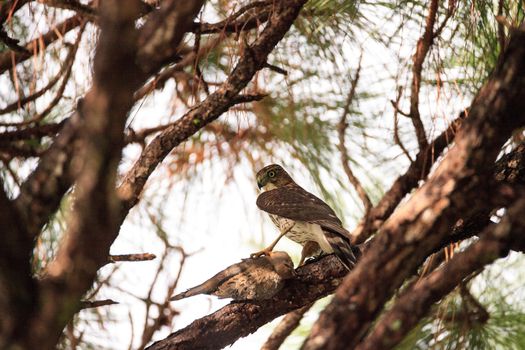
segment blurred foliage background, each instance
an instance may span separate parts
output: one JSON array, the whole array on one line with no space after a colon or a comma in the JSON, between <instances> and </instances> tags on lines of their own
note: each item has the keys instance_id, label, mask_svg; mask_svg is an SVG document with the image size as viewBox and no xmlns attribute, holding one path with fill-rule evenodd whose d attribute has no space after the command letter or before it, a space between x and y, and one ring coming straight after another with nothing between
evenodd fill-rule
<instances>
[{"instance_id":1,"label":"blurred foliage background","mask_svg":"<svg viewBox=\"0 0 525 350\"><path fill-rule=\"evenodd\" d=\"M374 203L417 154L418 146L411 121L401 113L409 111L413 61L416 45L423 32L429 4L423 1L379 1L309 0L295 25L270 56L271 67L260 72L247 91L268 94L262 101L234 108L173 151L150 179L142 199L124 225L113 250L117 253L148 251L157 255L156 261L106 265L90 295L97 299L111 298L122 304L82 311L68 328L62 343L63 348L131 349L140 347L222 304L210 298L171 305L165 301L171 292L189 287L264 245L276 232L255 207L255 171L271 162L283 164L300 184L323 197L334 206L351 230L363 214L363 206L342 169L338 145L338 126L347 108L345 136L350 165ZM423 63L419 110L429 139L433 139L470 104L471 100L496 63L507 32L524 19L523 2L517 0L475 1L448 0L439 2L436 27L443 26ZM471 299L459 289L437 305L398 348L403 349L523 349L525 345L523 290L521 286L524 259L516 253L479 273L466 287ZM68 33L43 53L0 75L0 109L51 85L40 97L0 116L0 121L7 131L11 123L56 123L67 117L90 85L90 72L98 28L89 23ZM188 35L185 40L187 52L205 48L204 53L183 67L167 66L149 92L139 96L128 122L129 133L169 124L221 84L238 58L244 42L252 42L263 27L238 34ZM74 15L73 11L49 7L34 1L11 17L5 29L13 38L36 38L54 25ZM36 165L35 155L44 150L50 139L44 138L21 145L31 151L24 156L10 158L2 155L0 173L12 194L16 194L20 183ZM33 263L36 274L54 257L70 202L66 197L61 208L39 240ZM198 20L218 23L248 1L210 0ZM283 348L297 348L326 299L310 310L301 325L287 341ZM127 145L121 167L122 174L130 167L144 145L139 142ZM273 323L233 347L256 348L271 331ZM291 243L282 243L298 258L299 249ZM0 42L0 54L9 49ZM355 95L349 95L355 82Z\"/></svg>"}]
</instances>

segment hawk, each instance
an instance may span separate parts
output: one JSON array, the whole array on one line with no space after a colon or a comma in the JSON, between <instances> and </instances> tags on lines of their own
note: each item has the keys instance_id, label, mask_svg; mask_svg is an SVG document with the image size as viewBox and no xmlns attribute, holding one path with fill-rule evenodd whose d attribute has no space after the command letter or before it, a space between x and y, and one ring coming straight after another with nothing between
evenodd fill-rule
<instances>
[{"instance_id":1,"label":"hawk","mask_svg":"<svg viewBox=\"0 0 525 350\"><path fill-rule=\"evenodd\" d=\"M315 250L319 250L327 254L334 253L349 270L356 262L356 257L350 243L350 234L342 225L341 221L332 209L325 202L296 184L289 174L279 165L273 164L265 167L258 172L256 176L258 187L263 191L257 198L256 204L262 210L269 213L271 219L281 232L277 239L267 248L251 256L258 256L268 254L282 237L285 236L303 246L303 250L300 264L304 263L304 258Z\"/></svg>"},{"instance_id":2,"label":"hawk","mask_svg":"<svg viewBox=\"0 0 525 350\"><path fill-rule=\"evenodd\" d=\"M269 255L255 258L244 259L239 263L230 266L203 283L184 292L174 296L170 300L179 300L188 297L200 294L209 294L217 296L220 298L232 298L235 300L263 300L272 298L284 285L284 281L295 276L295 272L291 258L286 252L271 252Z\"/></svg>"}]
</instances>

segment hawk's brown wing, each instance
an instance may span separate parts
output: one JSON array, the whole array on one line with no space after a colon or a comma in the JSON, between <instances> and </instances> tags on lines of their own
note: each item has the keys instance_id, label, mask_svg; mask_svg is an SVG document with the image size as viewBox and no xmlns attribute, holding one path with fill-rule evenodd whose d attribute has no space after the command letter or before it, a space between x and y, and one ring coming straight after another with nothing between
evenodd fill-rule
<instances>
[{"instance_id":1,"label":"hawk's brown wing","mask_svg":"<svg viewBox=\"0 0 525 350\"><path fill-rule=\"evenodd\" d=\"M297 185L278 188L261 193L258 197L256 203L259 208L263 211L293 220L317 223L322 226L326 225L330 228L337 226L341 227L341 222L332 209L323 201L314 195Z\"/></svg>"},{"instance_id":2,"label":"hawk's brown wing","mask_svg":"<svg viewBox=\"0 0 525 350\"><path fill-rule=\"evenodd\" d=\"M356 263L356 258L354 254L350 243L351 239L350 233L343 227L341 222L332 209L322 200L297 185L281 187L264 192L258 196L256 203L260 209L269 213L293 220L319 224L322 228L325 236L335 253L346 267L350 269Z\"/></svg>"}]
</instances>

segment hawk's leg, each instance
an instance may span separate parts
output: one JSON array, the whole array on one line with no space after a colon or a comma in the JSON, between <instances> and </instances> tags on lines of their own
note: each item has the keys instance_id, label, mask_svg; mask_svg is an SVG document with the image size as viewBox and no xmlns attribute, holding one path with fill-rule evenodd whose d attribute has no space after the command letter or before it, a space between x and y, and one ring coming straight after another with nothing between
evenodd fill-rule
<instances>
[{"instance_id":1,"label":"hawk's leg","mask_svg":"<svg viewBox=\"0 0 525 350\"><path fill-rule=\"evenodd\" d=\"M258 252L254 253L251 254L250 257L253 258L259 257L265 255L265 256L269 256L275 246L283 236L287 234L293 227L295 223L291 221L291 224L287 224L284 228L285 229L281 229L281 234L266 248Z\"/></svg>"},{"instance_id":2,"label":"hawk's leg","mask_svg":"<svg viewBox=\"0 0 525 350\"><path fill-rule=\"evenodd\" d=\"M319 251L320 251L320 248L318 243L314 241L307 241L304 245L301 254L301 258L298 266L300 266L304 265L306 258L312 256Z\"/></svg>"}]
</instances>

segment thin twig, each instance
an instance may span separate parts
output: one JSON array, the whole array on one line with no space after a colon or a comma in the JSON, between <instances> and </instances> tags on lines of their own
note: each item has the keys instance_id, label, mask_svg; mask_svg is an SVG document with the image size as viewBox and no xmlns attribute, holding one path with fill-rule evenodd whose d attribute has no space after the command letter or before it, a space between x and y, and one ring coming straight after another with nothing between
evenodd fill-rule
<instances>
[{"instance_id":1,"label":"thin twig","mask_svg":"<svg viewBox=\"0 0 525 350\"><path fill-rule=\"evenodd\" d=\"M148 261L152 260L156 258L156 254L146 253L139 253L137 254L132 254L114 255L110 255L108 261L109 263L122 262L131 262Z\"/></svg>"},{"instance_id":2,"label":"thin twig","mask_svg":"<svg viewBox=\"0 0 525 350\"><path fill-rule=\"evenodd\" d=\"M445 18L435 31L434 30L433 37L434 39L440 36L448 21L452 16L455 12L457 3L457 0L449 0L447 12Z\"/></svg>"},{"instance_id":3,"label":"thin twig","mask_svg":"<svg viewBox=\"0 0 525 350\"><path fill-rule=\"evenodd\" d=\"M30 119L14 123L6 123L0 122L0 126L22 126L31 124L42 120L57 103L58 103L62 96L72 71L72 68L77 50L85 27L85 22L80 29L76 41L71 47L61 68L57 75L40 90L9 105L0 110L0 114L4 114L12 112L22 107L26 104L35 100L43 95L48 91L62 78L63 80L54 98L46 109L41 113Z\"/></svg>"},{"instance_id":4,"label":"thin twig","mask_svg":"<svg viewBox=\"0 0 525 350\"><path fill-rule=\"evenodd\" d=\"M144 348L151 340L155 332L164 325L171 324L172 318L179 313L179 312L171 308L170 299L174 292L180 278L186 259L188 256L181 247L172 247L165 240L166 249L159 265L158 269L147 296L146 307L145 325L142 333L140 349ZM161 304L156 303L158 316L151 323L149 314L151 307L152 293L158 279L165 266L164 262L168 256L171 249L177 249L181 255L180 260L179 267L176 278L174 280L169 286L164 300Z\"/></svg>"},{"instance_id":5,"label":"thin twig","mask_svg":"<svg viewBox=\"0 0 525 350\"><path fill-rule=\"evenodd\" d=\"M269 17L269 10L265 9L261 10L254 14L247 14L248 11L257 8L263 8L272 3L269 1L254 1L244 6L224 20L213 24L201 22L194 23L190 31L194 33L206 34L219 33L227 34L228 33L238 33L239 31L243 31L253 29L261 23L266 21Z\"/></svg>"},{"instance_id":6,"label":"thin twig","mask_svg":"<svg viewBox=\"0 0 525 350\"><path fill-rule=\"evenodd\" d=\"M269 69L277 73L287 76L288 74L289 73L285 70L277 66L267 63L266 64L265 62L264 67Z\"/></svg>"},{"instance_id":7,"label":"thin twig","mask_svg":"<svg viewBox=\"0 0 525 350\"><path fill-rule=\"evenodd\" d=\"M97 10L91 6L97 1L92 1L88 4L83 4L78 1L74 0L44 0L43 3L48 6L51 7L70 10L75 12L80 15L90 20L95 21L98 16Z\"/></svg>"},{"instance_id":8,"label":"thin twig","mask_svg":"<svg viewBox=\"0 0 525 350\"><path fill-rule=\"evenodd\" d=\"M393 106L394 106L394 141L401 149L405 155L410 161L412 164L413 160L409 153L403 144L399 136L398 123L398 113L400 113L398 106L402 95L402 90L401 86L398 90L398 93L396 97L396 101L391 101Z\"/></svg>"},{"instance_id":9,"label":"thin twig","mask_svg":"<svg viewBox=\"0 0 525 350\"><path fill-rule=\"evenodd\" d=\"M413 57L413 62L410 105L410 110L409 114L416 132L417 139L420 150L425 150L428 146L428 142L419 109L419 97L421 84L423 64L434 39L434 33L433 29L435 24L438 6L438 0L431 0L430 4L424 32L421 38L418 40L417 45L416 52Z\"/></svg>"},{"instance_id":10,"label":"thin twig","mask_svg":"<svg viewBox=\"0 0 525 350\"><path fill-rule=\"evenodd\" d=\"M500 48L500 54L504 51L506 38L505 37L505 28L504 24L500 21L497 21L498 33L498 40ZM503 8L504 2L503 0L499 0L498 3L498 17L503 17Z\"/></svg>"},{"instance_id":11,"label":"thin twig","mask_svg":"<svg viewBox=\"0 0 525 350\"><path fill-rule=\"evenodd\" d=\"M361 67L361 56L357 70L351 84L351 88L346 101L341 118L338 124L339 147L342 165L349 181L355 188L364 206L365 216L367 216L372 204L366 191L359 180L354 174L350 167L349 161L348 151L345 144L345 133L348 126L347 117L350 111L350 107L354 98L357 84L359 79Z\"/></svg>"},{"instance_id":12,"label":"thin twig","mask_svg":"<svg viewBox=\"0 0 525 350\"><path fill-rule=\"evenodd\" d=\"M136 131L130 127L127 130L125 137L125 144L134 143L144 144L146 137L158 132L162 131L172 125L172 123L168 123L154 127L142 129L138 131Z\"/></svg>"},{"instance_id":13,"label":"thin twig","mask_svg":"<svg viewBox=\"0 0 525 350\"><path fill-rule=\"evenodd\" d=\"M81 301L81 305L80 309L95 308L97 307L110 305L119 304L119 303L110 299L104 299L106 300L90 301Z\"/></svg>"}]
</instances>

